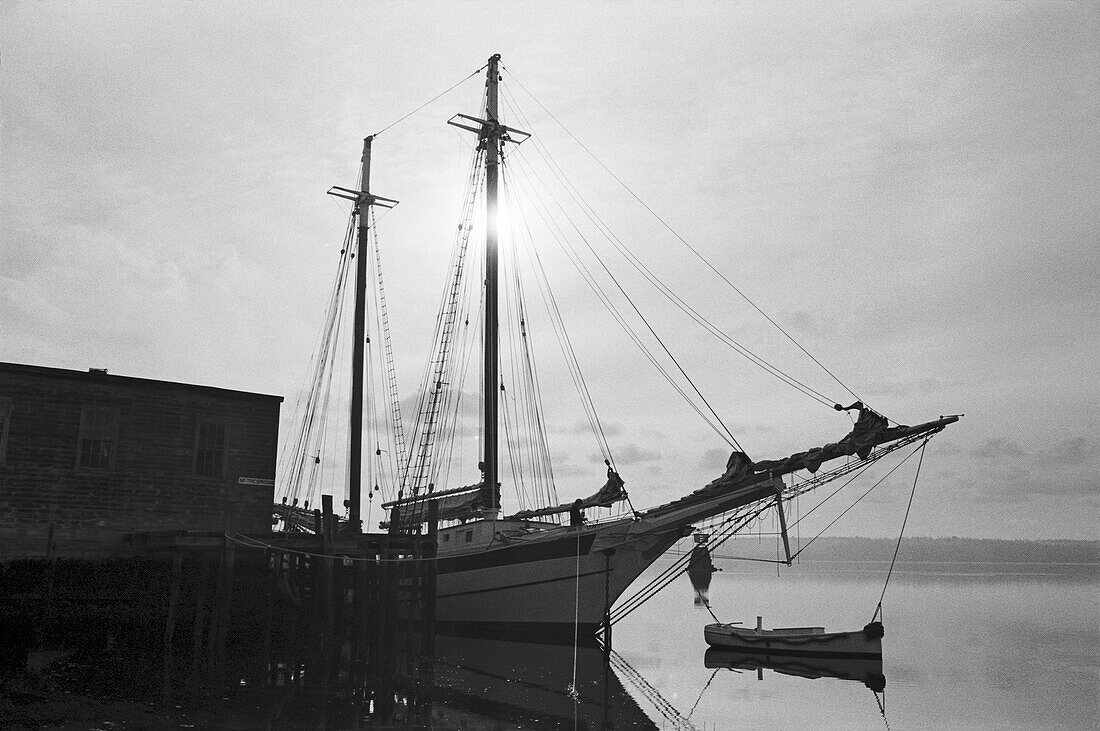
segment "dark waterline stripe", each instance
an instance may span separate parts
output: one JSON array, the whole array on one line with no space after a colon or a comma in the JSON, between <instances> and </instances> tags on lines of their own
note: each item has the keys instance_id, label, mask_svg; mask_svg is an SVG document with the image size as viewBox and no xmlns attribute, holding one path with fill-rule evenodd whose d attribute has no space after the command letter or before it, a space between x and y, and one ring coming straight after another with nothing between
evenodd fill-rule
<instances>
[{"instance_id":1,"label":"dark waterline stripe","mask_svg":"<svg viewBox=\"0 0 1100 731\"><path fill-rule=\"evenodd\" d=\"M567 581L573 581L580 577L583 577L607 573L607 570L599 570L570 575L562 577L520 583L516 583L490 588L448 593L438 593L436 599L508 590L523 587Z\"/></svg>"},{"instance_id":2,"label":"dark waterline stripe","mask_svg":"<svg viewBox=\"0 0 1100 731\"><path fill-rule=\"evenodd\" d=\"M437 574L446 574L560 558L573 557L578 555L578 542L580 555L588 555L595 539L595 532L578 537L568 536L550 541L531 544L507 546L502 548L446 558L439 558L437 562Z\"/></svg>"}]
</instances>

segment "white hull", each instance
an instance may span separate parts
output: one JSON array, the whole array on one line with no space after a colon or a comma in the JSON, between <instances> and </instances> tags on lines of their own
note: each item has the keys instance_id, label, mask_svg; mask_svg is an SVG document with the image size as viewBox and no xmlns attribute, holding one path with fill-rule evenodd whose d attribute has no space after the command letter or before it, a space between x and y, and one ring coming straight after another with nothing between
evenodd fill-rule
<instances>
[{"instance_id":1,"label":"white hull","mask_svg":"<svg viewBox=\"0 0 1100 731\"><path fill-rule=\"evenodd\" d=\"M574 623L588 641L613 604L629 585L682 535L677 526L640 534L630 532L636 523L626 520L592 528L547 530L532 540L500 543L477 552L446 552L441 545L437 577L436 620L441 631L449 629L470 634L480 630L541 636L556 635L572 641ZM500 527L503 521L485 522ZM460 536L471 527L458 530Z\"/></svg>"},{"instance_id":2,"label":"white hull","mask_svg":"<svg viewBox=\"0 0 1100 731\"><path fill-rule=\"evenodd\" d=\"M692 522L724 510L776 494L777 484L769 479L733 491L673 503L641 517L575 528L518 520L478 521L439 530L436 616L438 631L493 636L509 633L572 641L576 630L588 642L614 603L636 578L681 537L690 533Z\"/></svg>"},{"instance_id":3,"label":"white hull","mask_svg":"<svg viewBox=\"0 0 1100 731\"><path fill-rule=\"evenodd\" d=\"M865 631L826 633L823 628L796 628L771 630L748 629L726 624L709 624L704 629L705 640L713 648L763 656L857 658L882 659L881 634L876 635Z\"/></svg>"}]
</instances>

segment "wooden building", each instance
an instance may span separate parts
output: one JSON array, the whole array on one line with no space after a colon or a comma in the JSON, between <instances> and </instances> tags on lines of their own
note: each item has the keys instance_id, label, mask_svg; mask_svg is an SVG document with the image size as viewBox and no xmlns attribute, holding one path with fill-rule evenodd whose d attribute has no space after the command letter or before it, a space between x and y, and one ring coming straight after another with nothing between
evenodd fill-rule
<instances>
[{"instance_id":1,"label":"wooden building","mask_svg":"<svg viewBox=\"0 0 1100 731\"><path fill-rule=\"evenodd\" d=\"M105 555L125 551L133 534L150 531L270 532L281 397L108 374L105 370L77 371L0 362L0 557Z\"/></svg>"}]
</instances>

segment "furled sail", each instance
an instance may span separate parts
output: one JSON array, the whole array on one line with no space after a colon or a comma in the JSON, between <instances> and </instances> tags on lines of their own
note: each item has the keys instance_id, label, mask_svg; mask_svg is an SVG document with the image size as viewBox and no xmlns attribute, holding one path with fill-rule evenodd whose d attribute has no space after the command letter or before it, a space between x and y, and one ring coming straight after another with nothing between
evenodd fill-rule
<instances>
[{"instance_id":1,"label":"furled sail","mask_svg":"<svg viewBox=\"0 0 1100 731\"><path fill-rule=\"evenodd\" d=\"M425 522L428 518L428 503L435 503L438 507L440 520L466 520L481 517L488 508L482 483L471 485L441 492L430 493L382 504L384 508L390 510L390 521L382 525L387 528L396 520L398 526L405 528Z\"/></svg>"},{"instance_id":2,"label":"furled sail","mask_svg":"<svg viewBox=\"0 0 1100 731\"><path fill-rule=\"evenodd\" d=\"M595 507L608 507L627 498L623 480L616 472L609 467L607 480L605 484L594 494L582 499L580 507L584 509ZM569 512L574 506L572 502L533 510L520 511L509 517L516 519L528 519L565 513Z\"/></svg>"},{"instance_id":3,"label":"furled sail","mask_svg":"<svg viewBox=\"0 0 1100 731\"><path fill-rule=\"evenodd\" d=\"M911 428L901 425L891 429L886 418L857 401L849 407L844 407L838 404L834 407L838 410L859 410L859 415L850 433L837 442L794 454L784 459L755 462L752 468L754 472L763 473L783 474L803 469L815 474L823 462L842 456L856 455L862 459L867 458L875 446L886 441L901 438L910 433Z\"/></svg>"}]
</instances>

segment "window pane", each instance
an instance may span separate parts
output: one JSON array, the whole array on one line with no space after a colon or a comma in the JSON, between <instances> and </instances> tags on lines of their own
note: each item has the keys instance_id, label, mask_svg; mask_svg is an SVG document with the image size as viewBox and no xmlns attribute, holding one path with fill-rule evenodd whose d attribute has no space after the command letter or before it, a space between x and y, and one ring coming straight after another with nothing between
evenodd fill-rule
<instances>
[{"instance_id":1,"label":"window pane","mask_svg":"<svg viewBox=\"0 0 1100 731\"><path fill-rule=\"evenodd\" d=\"M112 441L115 437L115 421L116 411L112 409L96 407L84 407L84 431L83 435L85 438Z\"/></svg>"},{"instance_id":2,"label":"window pane","mask_svg":"<svg viewBox=\"0 0 1100 731\"><path fill-rule=\"evenodd\" d=\"M196 475L208 477L222 477L225 451L225 424L213 422L200 422L198 426L197 445L195 464L195 471Z\"/></svg>"},{"instance_id":3,"label":"window pane","mask_svg":"<svg viewBox=\"0 0 1100 731\"><path fill-rule=\"evenodd\" d=\"M110 465L110 455L112 443L106 440L88 439L83 439L81 445L80 465L84 467L107 469Z\"/></svg>"}]
</instances>

